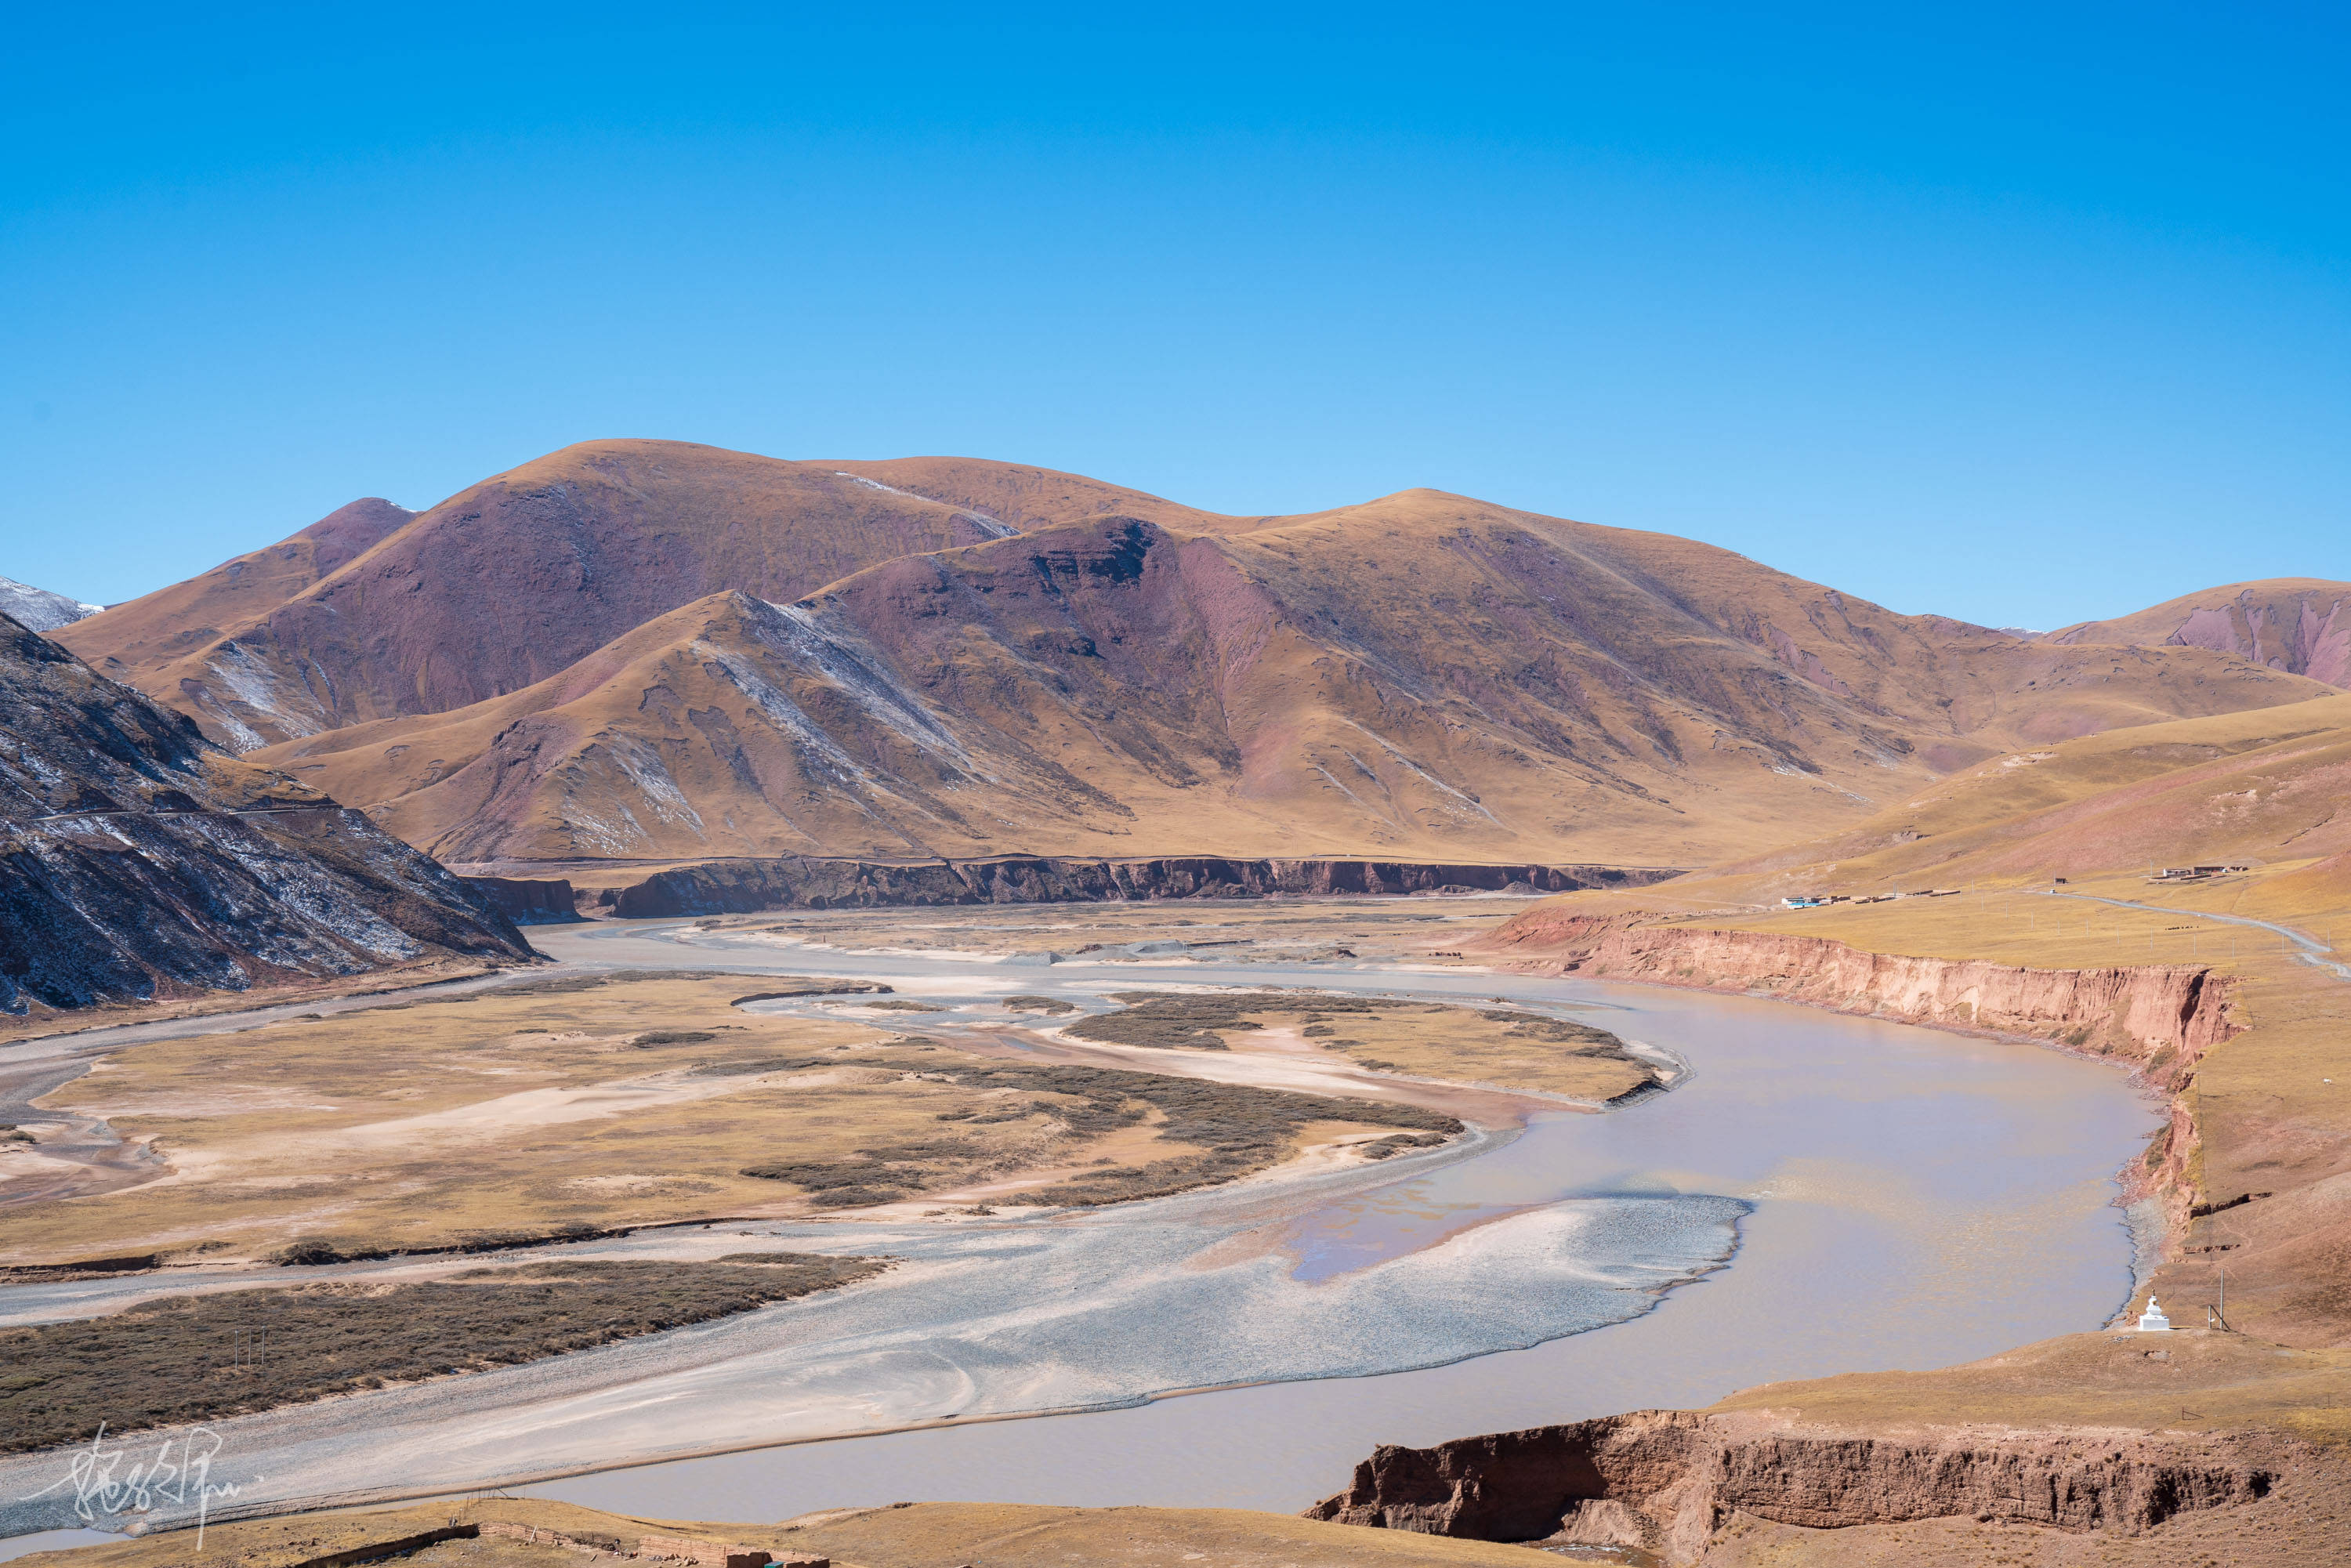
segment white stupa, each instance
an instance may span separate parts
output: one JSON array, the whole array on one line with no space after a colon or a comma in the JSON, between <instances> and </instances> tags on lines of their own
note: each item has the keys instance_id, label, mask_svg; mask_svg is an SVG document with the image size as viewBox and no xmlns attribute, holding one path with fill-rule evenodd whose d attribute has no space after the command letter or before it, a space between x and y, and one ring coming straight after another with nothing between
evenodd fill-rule
<instances>
[{"instance_id":1,"label":"white stupa","mask_svg":"<svg viewBox=\"0 0 2351 1568\"><path fill-rule=\"evenodd\" d=\"M2169 1332L2171 1327L2167 1316L2160 1310L2157 1299L2151 1294L2147 1308L2138 1319L2137 1325L2138 1332Z\"/></svg>"}]
</instances>

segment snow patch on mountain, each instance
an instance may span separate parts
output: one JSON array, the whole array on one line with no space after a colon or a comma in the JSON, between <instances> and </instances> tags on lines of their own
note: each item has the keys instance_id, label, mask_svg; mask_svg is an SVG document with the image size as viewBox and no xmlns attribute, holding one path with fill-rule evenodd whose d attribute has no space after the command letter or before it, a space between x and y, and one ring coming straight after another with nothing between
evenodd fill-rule
<instances>
[{"instance_id":1,"label":"snow patch on mountain","mask_svg":"<svg viewBox=\"0 0 2351 1568\"><path fill-rule=\"evenodd\" d=\"M75 600L63 594L26 584L0 575L0 613L5 613L32 631L47 633L100 612L105 606Z\"/></svg>"}]
</instances>

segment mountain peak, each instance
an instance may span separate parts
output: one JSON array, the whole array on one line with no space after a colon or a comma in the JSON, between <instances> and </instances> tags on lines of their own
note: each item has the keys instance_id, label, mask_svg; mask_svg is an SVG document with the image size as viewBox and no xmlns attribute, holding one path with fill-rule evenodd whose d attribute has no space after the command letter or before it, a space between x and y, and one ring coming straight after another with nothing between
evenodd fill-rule
<instances>
[{"instance_id":1,"label":"mountain peak","mask_svg":"<svg viewBox=\"0 0 2351 1568\"><path fill-rule=\"evenodd\" d=\"M2226 584L2192 593L2115 620L2082 622L2048 633L2045 640L2055 643L2203 647L2235 655L2271 669L2305 676L2339 687L2351 686L2351 582L2312 578L2282 578Z\"/></svg>"},{"instance_id":2,"label":"mountain peak","mask_svg":"<svg viewBox=\"0 0 2351 1568\"><path fill-rule=\"evenodd\" d=\"M66 595L23 583L0 575L0 612L35 632L47 633L99 612L105 607L78 601Z\"/></svg>"}]
</instances>

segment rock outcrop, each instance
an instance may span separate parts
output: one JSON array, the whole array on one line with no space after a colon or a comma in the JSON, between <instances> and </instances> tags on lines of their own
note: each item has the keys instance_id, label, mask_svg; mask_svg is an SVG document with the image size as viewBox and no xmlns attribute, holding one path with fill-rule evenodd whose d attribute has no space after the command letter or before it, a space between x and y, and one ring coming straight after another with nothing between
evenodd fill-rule
<instances>
[{"instance_id":1,"label":"rock outcrop","mask_svg":"<svg viewBox=\"0 0 2351 1568\"><path fill-rule=\"evenodd\" d=\"M2078 1531L2144 1531L2181 1512L2234 1505L2266 1496L2276 1478L2223 1439L2150 1439L2134 1432L2085 1431L2001 1436L1926 1432L1907 1437L1860 1434L1750 1414L1646 1411L1583 1422L1469 1438L1419 1450L1384 1445L1358 1467L1350 1488L1306 1511L1309 1519L1499 1542L1642 1548L1677 1564L1697 1561L1718 1529L1738 1512L1801 1527L1825 1528L1953 1517Z\"/></svg>"},{"instance_id":2,"label":"rock outcrop","mask_svg":"<svg viewBox=\"0 0 2351 1568\"><path fill-rule=\"evenodd\" d=\"M1013 856L911 865L808 857L716 862L662 871L630 887L605 890L598 902L622 918L643 918L779 909L1259 897L1270 894L1398 894L1445 890L1555 892L1646 885L1679 873L1670 869L1573 865L1479 865L1357 860L1168 857L1128 861L1066 857Z\"/></svg>"},{"instance_id":3,"label":"rock outcrop","mask_svg":"<svg viewBox=\"0 0 2351 1568\"><path fill-rule=\"evenodd\" d=\"M568 879L532 879L484 875L467 875L462 879L466 885L503 913L517 925L577 923L583 918L579 913L575 891Z\"/></svg>"},{"instance_id":4,"label":"rock outcrop","mask_svg":"<svg viewBox=\"0 0 2351 1568\"><path fill-rule=\"evenodd\" d=\"M1483 951L1595 978L1761 993L1783 999L1953 1030L2032 1036L2135 1062L2158 1084L2177 1088L2210 1048L2241 1030L2230 1009L2231 980L2199 965L2054 970L1867 951L1829 938L1656 924L1643 915L1595 916L1539 906L1522 912L1478 945Z\"/></svg>"},{"instance_id":5,"label":"rock outcrop","mask_svg":"<svg viewBox=\"0 0 2351 1568\"><path fill-rule=\"evenodd\" d=\"M454 955L522 962L531 954L513 923L433 861L294 779L237 761L205 742L192 723L92 671L64 648L0 616L0 1014L246 988L277 978L342 976Z\"/></svg>"}]
</instances>

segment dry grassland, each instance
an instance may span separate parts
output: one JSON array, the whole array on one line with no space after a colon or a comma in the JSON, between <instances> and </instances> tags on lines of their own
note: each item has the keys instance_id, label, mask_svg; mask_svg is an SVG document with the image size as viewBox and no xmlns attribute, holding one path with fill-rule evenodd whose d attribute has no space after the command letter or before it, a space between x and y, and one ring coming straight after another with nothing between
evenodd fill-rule
<instances>
[{"instance_id":1,"label":"dry grassland","mask_svg":"<svg viewBox=\"0 0 2351 1568\"><path fill-rule=\"evenodd\" d=\"M0 1014L0 1045L32 1038L199 1017L234 1014L264 1008L306 1005L486 977L517 966L492 964L472 957L445 956L408 965L391 967L354 976L290 979L239 992L217 991L144 1002L108 1002L67 1012L36 1004L22 1015Z\"/></svg>"},{"instance_id":2,"label":"dry grassland","mask_svg":"<svg viewBox=\"0 0 2351 1568\"><path fill-rule=\"evenodd\" d=\"M494 992L124 1049L46 1099L151 1144L170 1165L161 1180L78 1200L0 1210L0 1260L21 1265L154 1254L167 1260L306 1260L434 1249L477 1249L531 1239L723 1216L804 1214L1106 1161L1105 1168L1053 1186L1051 1201L1107 1201L1244 1175L1286 1157L1311 1124L1445 1134L1458 1124L1424 1110L1085 1068L1021 1068L853 1023L747 1014L729 1004L747 992L778 993L772 978L647 975L538 982Z\"/></svg>"},{"instance_id":3,"label":"dry grassland","mask_svg":"<svg viewBox=\"0 0 2351 1568\"><path fill-rule=\"evenodd\" d=\"M504 1268L477 1268L438 1281L318 1284L152 1300L114 1314L0 1331L0 1453L31 1450L90 1436L101 1424L120 1434L276 1407L350 1391L529 1361L745 1312L870 1277L885 1267L878 1260L779 1252L733 1254L709 1263L556 1259Z\"/></svg>"},{"instance_id":4,"label":"dry grassland","mask_svg":"<svg viewBox=\"0 0 2351 1568\"><path fill-rule=\"evenodd\" d=\"M2351 1352L2294 1350L2243 1336L2199 1330L2145 1336L2128 1333L2067 1335L1943 1372L1854 1375L1745 1389L1711 1408L1770 1411L1828 1427L1876 1434L1978 1428L1995 1437L2022 1430L2126 1434L2283 1434L2269 1461L2282 1476L2271 1496L2251 1508L2185 1511L2139 1536L1987 1523L1966 1518L1929 1519L1822 1531L1741 1517L1718 1535L1702 1561L1709 1568L1970 1568L1994 1563L2052 1568L2295 1568L2340 1561L2344 1520L2351 1515L2351 1490L2338 1456L2351 1437Z\"/></svg>"},{"instance_id":5,"label":"dry grassland","mask_svg":"<svg viewBox=\"0 0 2351 1568\"><path fill-rule=\"evenodd\" d=\"M1203 1563L1220 1568L1350 1568L1358 1564L1488 1564L1526 1568L1560 1559L1523 1547L1324 1523L1282 1515L1237 1510L1065 1507L968 1503L919 1503L907 1507L862 1510L831 1518L818 1515L774 1538L786 1554L831 1555L846 1568L930 1568L943 1564L984 1563L989 1568L1064 1568L1071 1563L1113 1563L1155 1568Z\"/></svg>"},{"instance_id":6,"label":"dry grassland","mask_svg":"<svg viewBox=\"0 0 2351 1568\"><path fill-rule=\"evenodd\" d=\"M1334 1051L1370 1070L1552 1093L1602 1103L1654 1085L1656 1073L1607 1031L1530 1012L1270 990L1234 994L1113 993L1127 1009L1065 1025L1066 1035L1108 1042L1176 1049Z\"/></svg>"},{"instance_id":7,"label":"dry grassland","mask_svg":"<svg viewBox=\"0 0 2351 1568\"><path fill-rule=\"evenodd\" d=\"M2339 809L2351 780L2351 694L2337 692L2314 701L2119 729L1985 761L1887 805L1846 833L1777 851L1715 875L1692 878L1680 891L1753 898L1823 888L1852 892L2021 883L2130 872L2158 865L2251 862L2263 865L2351 852L2351 821Z\"/></svg>"},{"instance_id":8,"label":"dry grassland","mask_svg":"<svg viewBox=\"0 0 2351 1568\"><path fill-rule=\"evenodd\" d=\"M1145 1568L1354 1568L1358 1565L1458 1564L1513 1568L1556 1561L1524 1548L1311 1521L1284 1515L1238 1511L929 1503L843 1510L799 1523L719 1523L647 1521L534 1498L494 1500L287 1517L211 1526L202 1558L193 1557L192 1531L23 1558L24 1568L180 1568L193 1560L226 1568L287 1568L373 1543L401 1541L455 1525L480 1528L482 1535L420 1548L402 1563L468 1568L577 1568L596 1560L577 1548L495 1532L522 1525L637 1552L650 1535L767 1550L782 1562L830 1556L839 1568L938 1568L981 1563L991 1568L1067 1568L1068 1563L1113 1562Z\"/></svg>"},{"instance_id":9,"label":"dry grassland","mask_svg":"<svg viewBox=\"0 0 2351 1568\"><path fill-rule=\"evenodd\" d=\"M458 1247L534 1234L676 1220L775 1201L775 1189L737 1173L783 1139L836 1146L925 1116L890 1091L902 1073L869 1063L883 1033L860 1025L758 1019L727 1005L766 979L631 978L570 990L546 982L124 1049L46 1098L47 1105L104 1117L125 1138L147 1141L170 1165L162 1180L78 1201L0 1211L0 1258L16 1264L155 1251L185 1260L269 1256L301 1239L321 1239L345 1251ZM787 1051L839 1058L824 1071L713 1077L709 1066Z\"/></svg>"},{"instance_id":10,"label":"dry grassland","mask_svg":"<svg viewBox=\"0 0 2351 1568\"><path fill-rule=\"evenodd\" d=\"M1873 951L1958 959L1980 959L2023 967L2062 969L2201 964L2230 973L2251 974L2292 956L2283 937L2199 917L2200 913L2248 914L2241 901L2264 880L2265 873L2174 890L2149 883L2142 873L2073 878L2053 896L2045 881L2035 886L1982 887L1947 897L1906 897L1894 902L1739 915L1689 914L1671 923L1718 929L1756 930L1825 937ZM2092 900L2115 899L2163 907L2123 908ZM2351 910L2337 918L2351 938Z\"/></svg>"},{"instance_id":11,"label":"dry grassland","mask_svg":"<svg viewBox=\"0 0 2351 1568\"><path fill-rule=\"evenodd\" d=\"M1856 1374L1746 1388L1709 1407L1716 1410L1770 1409L1815 1423L1878 1428L1899 1424L2084 1427L2222 1433L2268 1426L2326 1444L2351 1441L2351 1350L2296 1350L2231 1333L2180 1329L2161 1336L2123 1333L2078 1333L2032 1344L1982 1361L1937 1372Z\"/></svg>"}]
</instances>

